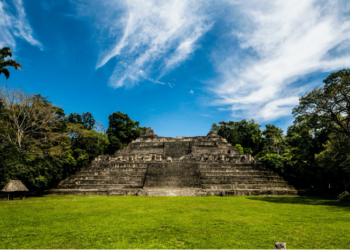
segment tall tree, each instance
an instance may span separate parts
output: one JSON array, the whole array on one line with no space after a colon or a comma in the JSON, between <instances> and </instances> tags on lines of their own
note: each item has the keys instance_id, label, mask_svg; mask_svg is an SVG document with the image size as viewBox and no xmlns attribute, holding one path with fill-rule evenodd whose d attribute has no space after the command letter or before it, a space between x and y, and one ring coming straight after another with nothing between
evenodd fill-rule
<instances>
[{"instance_id":1,"label":"tall tree","mask_svg":"<svg viewBox=\"0 0 350 250\"><path fill-rule=\"evenodd\" d=\"M2 47L4 48L0 49L0 75L3 74L5 75L6 79L8 79L10 74L8 68L5 67L13 67L16 69L18 68L22 70L22 69L21 65L17 62L11 59L7 60L5 60L7 56L12 57L12 53L9 47Z\"/></svg>"},{"instance_id":2,"label":"tall tree","mask_svg":"<svg viewBox=\"0 0 350 250\"><path fill-rule=\"evenodd\" d=\"M2 142L13 147L19 152L34 153L38 155L43 155L47 154L50 147L47 147L48 144L56 144L62 138L62 134L59 132L61 124L61 121L51 103L46 101L46 99L39 95L33 95L24 93L21 89L8 88L7 86L3 86L0 90L0 98L4 106L5 112L2 117L1 121L1 125L5 131L1 135Z\"/></svg>"},{"instance_id":3,"label":"tall tree","mask_svg":"<svg viewBox=\"0 0 350 250\"><path fill-rule=\"evenodd\" d=\"M350 138L350 69L345 69L332 73L324 80L325 86L316 88L300 98L300 104L293 109L293 115L303 115L308 119L312 127L316 129L326 128L331 131L337 134L341 133Z\"/></svg>"},{"instance_id":4,"label":"tall tree","mask_svg":"<svg viewBox=\"0 0 350 250\"><path fill-rule=\"evenodd\" d=\"M329 137L322 144L322 150L315 152L306 152L306 155L314 155L315 166L318 168L314 171L318 176L312 179L318 181L318 186L324 188L339 187L339 183L347 183L349 178L345 178L346 174L350 172L350 164L349 166L350 155L347 153L350 140L350 69L345 69L330 74L327 78L323 81L325 85L314 89L310 92L300 98L300 104L293 109L293 114L303 118L308 124L315 134L326 131ZM305 145L300 143L297 147L302 148L300 145ZM318 144L322 141L318 139Z\"/></svg>"},{"instance_id":5,"label":"tall tree","mask_svg":"<svg viewBox=\"0 0 350 250\"><path fill-rule=\"evenodd\" d=\"M87 112L81 115L76 113L71 113L68 117L68 122L71 123L75 123L83 125L84 129L88 130L92 130L93 129L95 124L95 120L92 115L91 113Z\"/></svg>"},{"instance_id":6,"label":"tall tree","mask_svg":"<svg viewBox=\"0 0 350 250\"><path fill-rule=\"evenodd\" d=\"M210 129L217 132L221 136L225 138L233 145L240 144L243 148L245 153L251 153L255 154L259 152L259 148L261 143L261 137L262 133L260 129L261 125L257 124L254 120L247 121L244 119L237 122L231 121L227 122L221 121L218 126L215 122Z\"/></svg>"},{"instance_id":7,"label":"tall tree","mask_svg":"<svg viewBox=\"0 0 350 250\"><path fill-rule=\"evenodd\" d=\"M265 154L270 153L274 153L279 155L283 153L283 150L285 147L283 132L283 130L271 124L266 124L266 129L262 132L263 140L263 151L261 151Z\"/></svg>"},{"instance_id":8,"label":"tall tree","mask_svg":"<svg viewBox=\"0 0 350 250\"><path fill-rule=\"evenodd\" d=\"M350 183L350 140L346 135L342 134L337 134L333 133L329 136L329 140L323 145L325 149L321 152L315 156L317 163L323 174L322 183L320 183L323 188L334 189L340 192L345 190L349 187Z\"/></svg>"},{"instance_id":9,"label":"tall tree","mask_svg":"<svg viewBox=\"0 0 350 250\"><path fill-rule=\"evenodd\" d=\"M109 116L109 126L106 133L108 137L109 142L108 153L110 154L114 154L116 150L122 149L122 148L127 146L132 140L134 140L142 135L146 128L144 127L139 127L139 122L131 120L127 114L124 114L119 111L115 112Z\"/></svg>"},{"instance_id":10,"label":"tall tree","mask_svg":"<svg viewBox=\"0 0 350 250\"><path fill-rule=\"evenodd\" d=\"M57 183L63 177L64 165L72 159L69 156L69 138L64 131L64 114L62 109L55 107L45 98L40 95L25 94L21 89L8 88L5 86L0 89L0 98L2 101L2 106L0 114L0 185L13 178L22 180L31 190L50 187L53 183Z\"/></svg>"}]
</instances>

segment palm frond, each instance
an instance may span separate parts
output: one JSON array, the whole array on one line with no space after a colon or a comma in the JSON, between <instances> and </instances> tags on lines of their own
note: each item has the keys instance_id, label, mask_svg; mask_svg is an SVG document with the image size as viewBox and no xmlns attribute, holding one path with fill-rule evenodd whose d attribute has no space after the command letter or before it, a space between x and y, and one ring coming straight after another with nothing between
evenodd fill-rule
<instances>
[{"instance_id":1,"label":"palm frond","mask_svg":"<svg viewBox=\"0 0 350 250\"><path fill-rule=\"evenodd\" d=\"M0 59L2 59L8 56L12 57L12 53L9 47L3 47L0 51Z\"/></svg>"},{"instance_id":2,"label":"palm frond","mask_svg":"<svg viewBox=\"0 0 350 250\"><path fill-rule=\"evenodd\" d=\"M16 69L18 68L22 70L22 69L21 65L17 62L11 59L6 61L0 62L0 68L6 67L9 66L14 67Z\"/></svg>"},{"instance_id":3,"label":"palm frond","mask_svg":"<svg viewBox=\"0 0 350 250\"><path fill-rule=\"evenodd\" d=\"M0 75L3 73L5 76L7 80L9 77L9 70L6 68L0 68Z\"/></svg>"}]
</instances>

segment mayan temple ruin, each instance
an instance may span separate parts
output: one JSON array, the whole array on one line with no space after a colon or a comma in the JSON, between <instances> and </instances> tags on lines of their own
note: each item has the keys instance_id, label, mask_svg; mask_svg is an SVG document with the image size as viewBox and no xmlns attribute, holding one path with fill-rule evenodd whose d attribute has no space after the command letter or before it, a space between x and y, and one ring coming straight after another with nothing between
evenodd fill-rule
<instances>
[{"instance_id":1,"label":"mayan temple ruin","mask_svg":"<svg viewBox=\"0 0 350 250\"><path fill-rule=\"evenodd\" d=\"M74 175L62 181L56 189L51 190L52 193L63 194L86 194L119 195L168 196L204 196L211 195L226 196L249 195L297 195L298 191L275 172L268 169L249 154L241 154L229 142L212 131L205 136L173 138L157 136L152 129L148 128L145 134L130 143L127 147L117 151L114 155L102 155L95 158L89 167L82 169Z\"/></svg>"}]
</instances>

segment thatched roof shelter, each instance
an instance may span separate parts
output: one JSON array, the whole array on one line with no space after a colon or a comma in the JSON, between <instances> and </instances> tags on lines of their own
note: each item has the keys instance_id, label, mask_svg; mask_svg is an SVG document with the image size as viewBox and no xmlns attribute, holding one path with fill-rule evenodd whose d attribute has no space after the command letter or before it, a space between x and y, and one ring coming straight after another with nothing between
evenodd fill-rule
<instances>
[{"instance_id":1,"label":"thatched roof shelter","mask_svg":"<svg viewBox=\"0 0 350 250\"><path fill-rule=\"evenodd\" d=\"M6 184L4 188L0 191L5 192L24 192L29 191L20 180L10 180L10 182Z\"/></svg>"}]
</instances>

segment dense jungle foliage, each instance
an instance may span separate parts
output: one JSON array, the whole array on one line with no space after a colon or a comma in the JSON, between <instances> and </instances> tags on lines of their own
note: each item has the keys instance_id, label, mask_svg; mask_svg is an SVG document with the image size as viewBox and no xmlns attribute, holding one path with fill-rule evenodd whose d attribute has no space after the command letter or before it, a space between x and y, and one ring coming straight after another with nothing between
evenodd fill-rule
<instances>
[{"instance_id":1,"label":"dense jungle foliage","mask_svg":"<svg viewBox=\"0 0 350 250\"><path fill-rule=\"evenodd\" d=\"M109 116L109 126L106 132L102 124L96 123L92 115L88 112L81 114L74 113L66 116L63 109L54 105L45 97L25 93L20 89L14 89L5 85L0 88L0 187L4 185L11 179L20 179L31 191L47 189L56 186L58 182L82 168L87 166L93 158L99 155L109 153L113 154L117 150L123 148L132 140L140 136L144 129L138 123L131 120L126 113L116 112Z\"/></svg>"},{"instance_id":2,"label":"dense jungle foliage","mask_svg":"<svg viewBox=\"0 0 350 250\"><path fill-rule=\"evenodd\" d=\"M109 126L106 131L102 124L96 122L92 115L88 112L81 114L73 113L66 115L63 109L57 106L41 95L24 93L21 89L15 89L3 84L0 88L0 188L6 184L10 179L20 179L31 191L48 189L56 186L58 182L84 167L95 157L102 154L112 154L143 134L146 127L139 127L139 122L132 120L129 116L118 111L109 116ZM252 120L248 121L244 120L214 123L211 129L224 137L242 153L249 153L273 169L277 171L298 188L312 189L337 193L348 189L350 182L350 69L345 69L330 74L324 81L324 85L314 89L300 98L300 103L293 109L294 123L285 131L269 123L262 131L261 125ZM5 60L7 56L12 56L10 48L2 48L0 52L0 71L7 79L9 75L8 67L21 68L20 64L12 60Z\"/></svg>"}]
</instances>

